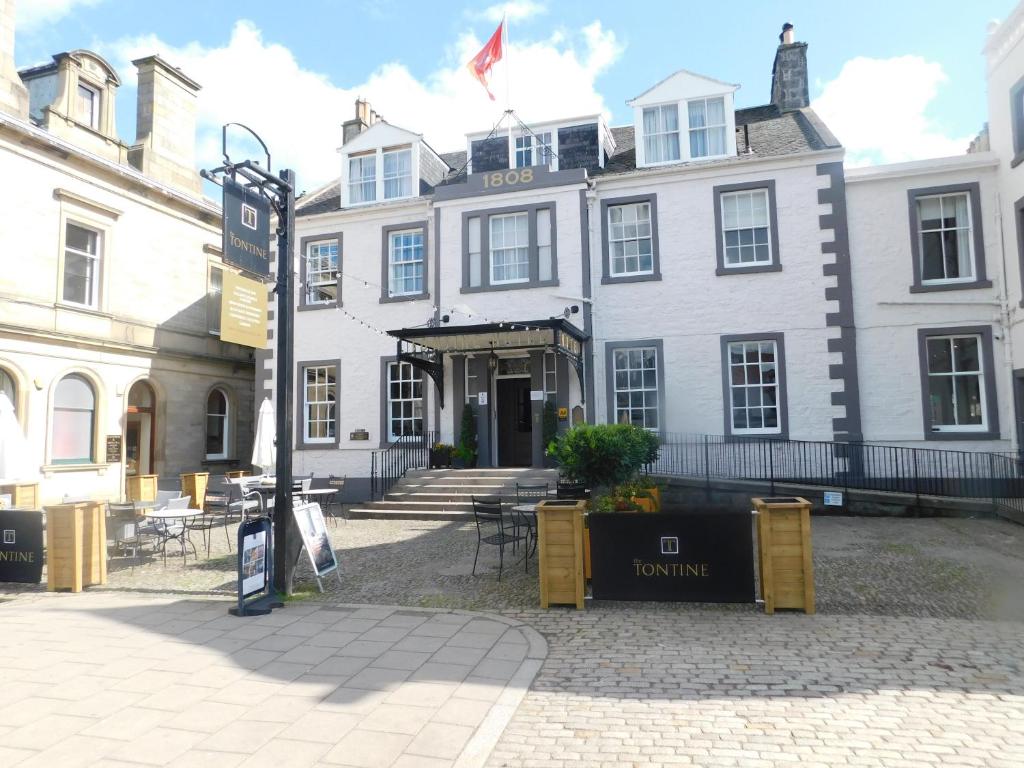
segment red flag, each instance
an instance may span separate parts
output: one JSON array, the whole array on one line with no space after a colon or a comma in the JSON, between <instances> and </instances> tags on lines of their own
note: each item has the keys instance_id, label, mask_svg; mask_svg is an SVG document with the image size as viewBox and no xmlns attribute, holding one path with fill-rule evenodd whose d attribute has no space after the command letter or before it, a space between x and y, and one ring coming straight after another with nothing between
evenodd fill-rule
<instances>
[{"instance_id":1,"label":"red flag","mask_svg":"<svg viewBox=\"0 0 1024 768\"><path fill-rule=\"evenodd\" d=\"M503 52L502 44L504 19L489 40L476 56L467 63L467 69L484 87L492 101L496 99L488 87L487 77L494 64L502 58Z\"/></svg>"}]
</instances>

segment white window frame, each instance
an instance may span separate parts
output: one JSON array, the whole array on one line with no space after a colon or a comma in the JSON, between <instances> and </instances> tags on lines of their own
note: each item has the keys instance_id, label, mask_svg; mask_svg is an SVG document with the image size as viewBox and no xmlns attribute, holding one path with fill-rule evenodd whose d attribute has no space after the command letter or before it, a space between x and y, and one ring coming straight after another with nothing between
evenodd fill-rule
<instances>
[{"instance_id":1,"label":"white window frame","mask_svg":"<svg viewBox=\"0 0 1024 768\"><path fill-rule=\"evenodd\" d=\"M528 211L495 214L488 217L490 285L499 285L525 283L530 282L530 258L529 223L530 215ZM494 248L494 225L496 221L516 220L520 218L526 219L526 243L520 243L518 238L519 228L517 224L513 224L513 230L516 234L515 245L509 246L504 244L501 248ZM515 265L517 273L525 263L526 271L526 276L509 279L495 279L495 270L496 262L495 253L514 252L518 257L523 254L524 258L518 258L513 262L500 264L507 274L509 266ZM503 223L503 230L506 229Z\"/></svg>"},{"instance_id":2,"label":"white window frame","mask_svg":"<svg viewBox=\"0 0 1024 768\"><path fill-rule=\"evenodd\" d=\"M775 263L775 255L772 248L771 202L768 188L758 188L720 193L721 218L722 222L722 265L724 269L741 269L753 266L769 266ZM726 200L747 197L752 198L756 195L762 196L764 203L764 226L726 227ZM730 246L728 242L727 233L748 231L752 233L750 247L754 247L756 256L756 246L763 245L767 246L768 256L766 260L742 261L730 262L728 256L731 248L740 253L746 245ZM764 243L756 243L756 230L764 228L766 239Z\"/></svg>"},{"instance_id":3,"label":"white window frame","mask_svg":"<svg viewBox=\"0 0 1024 768\"><path fill-rule=\"evenodd\" d=\"M230 419L231 404L227 392L220 387L215 387L209 391L205 407L206 411L205 436L208 442L210 433L209 428L210 418L221 419L222 451L215 453L205 453L206 460L219 460L228 458ZM210 399L215 393L219 393L224 402L224 414L210 413Z\"/></svg>"},{"instance_id":4,"label":"white window frame","mask_svg":"<svg viewBox=\"0 0 1024 768\"><path fill-rule=\"evenodd\" d=\"M632 414L634 410L641 410L645 415L643 428L653 432L659 432L661 428L661 394L659 390L659 367L662 363L659 359L658 346L619 347L612 350L612 410L615 422L632 424ZM652 352L654 359L654 368L645 367L643 355L647 352ZM639 353L641 362L639 369L632 367L630 361L631 353ZM639 386L634 386L629 382L630 374L635 372L639 373L641 381ZM633 396L640 392L642 404L636 407L632 404ZM627 406L619 406L618 399L623 393L630 402ZM625 387L619 385L618 373L625 373L627 381ZM646 416L648 412L654 412L654 426L648 426ZM652 375L653 383L649 386L642 381L648 372ZM647 397L653 392L655 405L648 405ZM620 357L626 361L625 369L619 367ZM623 413L627 414L628 420L624 422L620 420Z\"/></svg>"},{"instance_id":5,"label":"white window frame","mask_svg":"<svg viewBox=\"0 0 1024 768\"><path fill-rule=\"evenodd\" d=\"M557 158L555 146L557 131L541 131L534 133L521 133L513 137L510 149L514 168L522 168L534 166L547 166L553 171L557 170ZM538 162L537 154L547 154L547 162ZM527 153L529 153L530 162L525 162Z\"/></svg>"},{"instance_id":6,"label":"white window frame","mask_svg":"<svg viewBox=\"0 0 1024 768\"><path fill-rule=\"evenodd\" d=\"M666 165L680 162L685 159L682 139L683 139L680 120L680 102L667 102L662 104L644 106L640 110L640 125L643 135L642 139L645 165L650 166ZM676 113L676 131L660 131L648 133L645 127L645 114L649 111L657 111L660 118L662 112L667 109L674 109ZM678 158L662 160L651 160L648 151L648 139L657 139L666 142L671 135L677 136L677 142ZM663 149L667 150L666 144Z\"/></svg>"},{"instance_id":7,"label":"white window frame","mask_svg":"<svg viewBox=\"0 0 1024 768\"><path fill-rule=\"evenodd\" d=\"M386 390L385 405L386 409L385 418L388 435L388 442L394 442L403 436L394 433L393 427L395 420L392 413L392 406L396 403L411 403L411 417L399 416L397 420L402 423L409 422L414 429L417 418L420 423L420 434L424 433L426 428L423 374L420 369L413 367L410 363L397 361L388 361L386 368ZM400 388L407 383L410 387L413 395L409 397L392 398L392 384L398 384ZM419 397L414 396L418 382L420 393ZM409 374L408 378L404 377L405 372ZM398 377L393 374L397 371Z\"/></svg>"},{"instance_id":8,"label":"white window frame","mask_svg":"<svg viewBox=\"0 0 1024 768\"><path fill-rule=\"evenodd\" d=\"M614 278L653 275L655 263L654 250L652 205L650 201L616 204L607 206L608 258L608 270L609 276ZM640 236L638 231L637 237L624 237L615 237L615 226L621 226L625 230L626 223L612 224L612 210L636 209L635 223L639 230L642 220L639 215L641 208L646 206L649 232L647 236ZM616 260L614 245L619 243L635 242L637 243L637 261L638 269L634 271L616 271ZM647 269L639 269L640 261L639 245L641 240L648 240L650 247L651 268ZM624 255L624 261L632 257Z\"/></svg>"},{"instance_id":9,"label":"white window frame","mask_svg":"<svg viewBox=\"0 0 1024 768\"><path fill-rule=\"evenodd\" d=\"M987 394L986 392L984 338L979 334L967 333L963 334L945 334L925 337L925 383L929 403L931 398L931 377L954 378L952 393L953 399L951 411L956 419L957 411L955 377L977 376L978 386L980 398L979 406L981 413L981 422L977 424L939 424L929 415L929 423L933 432L956 433L964 433L985 432L989 431ZM955 358L952 344L956 339L974 339L977 345L978 371L957 371ZM950 355L952 371L933 373L930 369L930 355L927 347L934 341L950 342Z\"/></svg>"},{"instance_id":10,"label":"white window frame","mask_svg":"<svg viewBox=\"0 0 1024 768\"><path fill-rule=\"evenodd\" d=\"M96 446L99 420L99 408L100 404L98 388L90 378L78 372L71 372L61 377L55 384L51 411L50 438L50 464L56 466L69 466L93 464L96 460L97 450ZM58 406L57 395L61 383L68 378L74 378L80 380L86 384L92 396L92 403L90 425L90 433L88 445L88 456L56 459L55 455L57 436L56 432L58 419L57 411L80 412L86 412L86 409Z\"/></svg>"},{"instance_id":11,"label":"white window frame","mask_svg":"<svg viewBox=\"0 0 1024 768\"><path fill-rule=\"evenodd\" d=\"M337 399L339 371L337 365L327 364L303 365L302 370L303 442L310 444L334 444L337 440L337 411L338 403ZM325 399L310 400L308 377L310 371L316 371L313 387L325 387ZM311 437L309 428L312 423L327 425L327 435L322 437ZM326 418L310 419L311 407L326 407ZM328 378L333 373L333 384ZM323 383L319 380L322 372ZM331 387L334 395L331 399Z\"/></svg>"},{"instance_id":12,"label":"white window frame","mask_svg":"<svg viewBox=\"0 0 1024 768\"><path fill-rule=\"evenodd\" d=\"M377 183L378 165L377 152L347 156L348 168L348 200L351 205L357 205L377 202ZM362 197L362 191L366 186L373 190L372 197L366 198ZM360 176L356 178L353 174L353 164L357 164L360 171ZM353 188L360 188L360 199L356 200L353 195ZM367 175L365 166L372 166L373 171L372 175Z\"/></svg>"},{"instance_id":13,"label":"white window frame","mask_svg":"<svg viewBox=\"0 0 1024 768\"><path fill-rule=\"evenodd\" d=\"M728 342L726 350L727 379L729 390L729 411L728 416L731 436L781 435L783 430L782 376L785 375L780 366L779 345L775 339L752 339ZM776 427L736 427L734 419L735 410L741 409L746 412L748 426L750 422L749 413L754 408L761 409L763 425L765 409L774 407L776 418ZM758 382L751 383L747 379L747 366L751 364L746 361L746 348L750 345L756 345L758 353ZM769 364L761 361L762 347L766 344L771 345L773 358L770 364L774 369L775 378L773 383L766 385L763 380L764 367ZM764 391L768 386L775 390L775 406L765 406ZM732 359L734 347L742 347L743 362L735 366ZM749 390L759 389L760 405L750 406ZM741 368L743 372L743 384L735 384L732 377L733 368ZM736 389L743 389L745 393L745 401L741 406L736 403Z\"/></svg>"},{"instance_id":14,"label":"white window frame","mask_svg":"<svg viewBox=\"0 0 1024 768\"><path fill-rule=\"evenodd\" d=\"M921 285L948 285L962 283L975 283L978 279L977 255L974 246L974 225L972 209L972 199L970 190L915 197L917 224L918 254ZM925 257L924 234L936 232L958 232L965 229L967 233L966 239L969 255L970 275L951 278L936 278L928 279L924 278L925 266ZM956 227L948 228L941 225L945 198L963 197L966 201L967 227ZM924 230L921 212L921 202L938 198L940 206L940 228ZM945 237L940 237L942 248L942 262L944 272L946 267L945 246Z\"/></svg>"},{"instance_id":15,"label":"white window frame","mask_svg":"<svg viewBox=\"0 0 1024 768\"><path fill-rule=\"evenodd\" d=\"M425 292L424 281L424 230L420 228L401 229L388 232L388 293L390 297L407 296L419 296ZM418 278L419 282L419 290L399 291L395 289L396 280L394 269L397 265L403 267L418 264L420 267ZM414 253L418 250L418 258L404 258L400 261L396 261L396 250L395 239L409 235L419 238L419 243L407 247L399 245L397 250L403 253L407 251Z\"/></svg>"},{"instance_id":16,"label":"white window frame","mask_svg":"<svg viewBox=\"0 0 1024 768\"><path fill-rule=\"evenodd\" d=\"M61 272L60 299L62 304L83 307L95 310L99 309L102 272L103 243L104 231L72 217L67 217L64 221L63 252L61 258ZM84 258L89 262L92 272L92 276L89 282L89 294L85 303L78 302L65 297L65 285L67 278L67 257L69 252L75 256ZM68 228L73 226L95 235L95 244L96 254L91 254L69 246L67 240Z\"/></svg>"},{"instance_id":17,"label":"white window frame","mask_svg":"<svg viewBox=\"0 0 1024 768\"><path fill-rule=\"evenodd\" d=\"M101 90L89 84L79 80L76 91L76 95L80 105L82 101L82 91L88 92L91 96L90 113L86 124L90 128L98 131L100 127L100 112ZM77 117L84 117L81 107L77 112Z\"/></svg>"},{"instance_id":18,"label":"white window frame","mask_svg":"<svg viewBox=\"0 0 1024 768\"><path fill-rule=\"evenodd\" d=\"M728 156L730 146L728 128L729 124L728 107L728 99L723 95L686 100L685 104L688 130L686 135L687 141L687 156L691 159L710 159ZM694 132L703 131L709 134L712 129L721 129L722 135L723 152L718 154L694 155L690 150L690 137ZM695 128L690 126L689 105L700 102L704 103L705 125ZM722 123L713 125L707 122L708 109L706 104L710 101L722 101Z\"/></svg>"},{"instance_id":19,"label":"white window frame","mask_svg":"<svg viewBox=\"0 0 1024 768\"><path fill-rule=\"evenodd\" d=\"M554 352L545 351L543 355L543 380L545 397L553 402L556 398L558 385L557 372L557 354Z\"/></svg>"},{"instance_id":20,"label":"white window frame","mask_svg":"<svg viewBox=\"0 0 1024 768\"><path fill-rule=\"evenodd\" d=\"M341 255L338 239L325 239L307 243L305 258L305 305L322 305L335 303L337 299L337 289L339 280ZM319 250L325 247L329 249L333 246L333 254L328 253L328 259L333 255L333 269L324 270L318 266L314 271L313 266L314 258L320 265L324 256ZM321 299L315 298L319 287L334 285L336 290L335 299ZM313 250L317 250L316 256ZM328 276L325 280L324 275Z\"/></svg>"},{"instance_id":21,"label":"white window frame","mask_svg":"<svg viewBox=\"0 0 1024 768\"><path fill-rule=\"evenodd\" d=\"M386 200L405 199L413 196L413 173L414 159L412 146L384 150L381 154L380 172L382 180L382 199ZM386 158L397 155L407 154L409 159L409 167L408 174L386 174ZM389 181L398 181L400 188L402 179L408 179L408 190L407 194L391 195L387 194L387 185Z\"/></svg>"}]
</instances>

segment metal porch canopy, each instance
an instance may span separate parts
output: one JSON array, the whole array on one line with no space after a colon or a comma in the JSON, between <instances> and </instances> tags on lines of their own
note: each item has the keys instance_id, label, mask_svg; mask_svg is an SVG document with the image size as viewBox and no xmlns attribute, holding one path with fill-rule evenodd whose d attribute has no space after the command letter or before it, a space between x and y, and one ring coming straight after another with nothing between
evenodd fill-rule
<instances>
[{"instance_id":1,"label":"metal porch canopy","mask_svg":"<svg viewBox=\"0 0 1024 768\"><path fill-rule=\"evenodd\" d=\"M586 402L583 347L589 336L576 326L562 318L551 318L546 320L423 327L389 330L387 334L397 339L398 359L424 371L433 379L438 390L441 407L444 407L444 389L443 356L447 354L486 353L515 349L550 349L565 356L577 372L583 401Z\"/></svg>"}]
</instances>

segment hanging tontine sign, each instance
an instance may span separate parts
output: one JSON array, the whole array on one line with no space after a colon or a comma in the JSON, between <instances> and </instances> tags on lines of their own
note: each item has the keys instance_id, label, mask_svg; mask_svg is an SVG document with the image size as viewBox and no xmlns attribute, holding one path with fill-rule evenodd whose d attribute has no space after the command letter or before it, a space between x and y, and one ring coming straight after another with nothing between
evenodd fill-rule
<instances>
[{"instance_id":1,"label":"hanging tontine sign","mask_svg":"<svg viewBox=\"0 0 1024 768\"><path fill-rule=\"evenodd\" d=\"M269 227L271 211L269 202L256 191L245 187L225 176L223 180L223 257L224 261L261 277L269 277L270 247L270 232Z\"/></svg>"}]
</instances>

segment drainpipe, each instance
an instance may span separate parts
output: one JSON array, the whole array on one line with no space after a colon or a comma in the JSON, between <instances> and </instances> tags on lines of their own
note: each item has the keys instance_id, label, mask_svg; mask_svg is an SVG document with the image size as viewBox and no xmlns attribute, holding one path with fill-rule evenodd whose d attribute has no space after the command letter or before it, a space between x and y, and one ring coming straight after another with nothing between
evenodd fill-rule
<instances>
[{"instance_id":1,"label":"drainpipe","mask_svg":"<svg viewBox=\"0 0 1024 768\"><path fill-rule=\"evenodd\" d=\"M1021 450L1017 426L1020 415L1017 412L1016 383L1014 379L1011 324L1011 309L1008 297L1008 291L1006 257L1006 247L1001 204L1001 196L997 190L996 195L996 224L1000 239L1000 252L1001 284L999 290L1000 315L999 320L1003 344L1003 361L1006 378L1010 386L1010 398L1012 421L1010 432L1011 447L1015 452Z\"/></svg>"}]
</instances>

